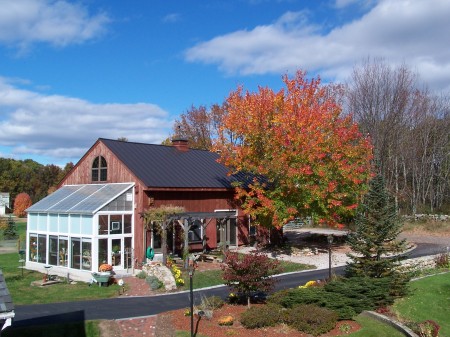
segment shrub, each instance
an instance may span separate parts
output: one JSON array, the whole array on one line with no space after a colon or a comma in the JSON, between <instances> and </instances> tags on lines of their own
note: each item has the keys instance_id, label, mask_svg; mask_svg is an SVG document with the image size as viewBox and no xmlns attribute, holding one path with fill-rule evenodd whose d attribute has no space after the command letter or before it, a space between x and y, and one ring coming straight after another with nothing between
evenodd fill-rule
<instances>
[{"instance_id":1,"label":"shrub","mask_svg":"<svg viewBox=\"0 0 450 337\"><path fill-rule=\"evenodd\" d=\"M409 322L407 325L420 337L438 337L440 328L439 324L432 320L427 320L419 323L415 322Z\"/></svg>"},{"instance_id":2,"label":"shrub","mask_svg":"<svg viewBox=\"0 0 450 337\"><path fill-rule=\"evenodd\" d=\"M222 308L224 304L224 301L218 296L212 296L208 297L203 297L201 302L200 306L211 310L214 310Z\"/></svg>"},{"instance_id":3,"label":"shrub","mask_svg":"<svg viewBox=\"0 0 450 337\"><path fill-rule=\"evenodd\" d=\"M254 306L248 309L243 313L241 315L241 324L246 328L250 329L254 329L271 326L274 326L280 322L282 307L273 303L269 303L269 304L261 306Z\"/></svg>"},{"instance_id":4,"label":"shrub","mask_svg":"<svg viewBox=\"0 0 450 337\"><path fill-rule=\"evenodd\" d=\"M151 290L156 290L162 287L163 283L155 276L154 275L150 275L145 278L146 283L150 286Z\"/></svg>"},{"instance_id":5,"label":"shrub","mask_svg":"<svg viewBox=\"0 0 450 337\"><path fill-rule=\"evenodd\" d=\"M321 287L314 287L291 289L278 292L269 297L269 302L278 304L286 308L291 308L297 305L303 304L314 304L321 307L325 307L336 312L340 319L351 319L356 315L365 310L373 310L378 307L390 305L401 292L405 288L394 286L401 281L394 281L394 277L378 278L354 277L346 279L344 278L334 280Z\"/></svg>"},{"instance_id":6,"label":"shrub","mask_svg":"<svg viewBox=\"0 0 450 337\"><path fill-rule=\"evenodd\" d=\"M144 271L140 271L136 276L140 279L147 279L145 278L149 275Z\"/></svg>"},{"instance_id":7,"label":"shrub","mask_svg":"<svg viewBox=\"0 0 450 337\"><path fill-rule=\"evenodd\" d=\"M337 313L329 309L309 304L311 305L299 305L289 309L284 317L286 319L285 323L300 331L317 336L326 333L334 328L336 325L338 317Z\"/></svg>"},{"instance_id":8,"label":"shrub","mask_svg":"<svg viewBox=\"0 0 450 337\"><path fill-rule=\"evenodd\" d=\"M233 316L227 315L229 316L226 316L219 318L218 323L221 326L229 326L233 325L234 321L234 320Z\"/></svg>"}]
</instances>

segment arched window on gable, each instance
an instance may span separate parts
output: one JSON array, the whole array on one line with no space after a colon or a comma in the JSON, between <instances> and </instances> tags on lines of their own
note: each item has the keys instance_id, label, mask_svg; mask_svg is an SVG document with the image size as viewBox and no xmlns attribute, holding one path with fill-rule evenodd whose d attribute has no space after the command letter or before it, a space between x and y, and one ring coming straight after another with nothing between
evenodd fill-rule
<instances>
[{"instance_id":1,"label":"arched window on gable","mask_svg":"<svg viewBox=\"0 0 450 337\"><path fill-rule=\"evenodd\" d=\"M95 182L102 182L107 181L107 164L106 160L103 156L99 156L94 159L92 166L92 181Z\"/></svg>"}]
</instances>

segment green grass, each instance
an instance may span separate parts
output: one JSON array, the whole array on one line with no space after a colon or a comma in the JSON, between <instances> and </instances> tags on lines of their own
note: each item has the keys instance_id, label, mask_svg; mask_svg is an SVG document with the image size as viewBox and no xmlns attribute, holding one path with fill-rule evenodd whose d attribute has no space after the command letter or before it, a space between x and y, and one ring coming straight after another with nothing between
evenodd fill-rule
<instances>
[{"instance_id":1,"label":"green grass","mask_svg":"<svg viewBox=\"0 0 450 337\"><path fill-rule=\"evenodd\" d=\"M404 334L398 331L392 327L377 320L370 317L359 315L354 319L363 327L358 331L347 336L356 337L404 337Z\"/></svg>"},{"instance_id":2,"label":"green grass","mask_svg":"<svg viewBox=\"0 0 450 337\"><path fill-rule=\"evenodd\" d=\"M89 286L87 283L79 282L75 284L61 283L44 287L32 286L31 282L42 280L44 274L27 270L23 270L23 277L22 270L18 268L20 257L18 253L10 253L8 254L0 254L0 269L2 269L10 294L15 305L28 304L50 303L83 300L109 298L117 296L120 289L119 285L112 285L108 287Z\"/></svg>"},{"instance_id":3,"label":"green grass","mask_svg":"<svg viewBox=\"0 0 450 337\"><path fill-rule=\"evenodd\" d=\"M14 324L3 331L2 332L2 337L21 337L25 336L34 337L58 337L62 336L67 337L100 337L99 321L79 321L81 322L67 323L61 323L55 324L24 327L14 327Z\"/></svg>"},{"instance_id":4,"label":"green grass","mask_svg":"<svg viewBox=\"0 0 450 337\"><path fill-rule=\"evenodd\" d=\"M431 319L435 321L441 326L440 337L450 337L450 273L446 273L425 278L411 282L411 287L412 293L407 297L397 301L393 307L395 312L399 314L401 318L419 322Z\"/></svg>"},{"instance_id":5,"label":"green grass","mask_svg":"<svg viewBox=\"0 0 450 337\"><path fill-rule=\"evenodd\" d=\"M219 285L225 284L222 278L222 270L207 270L209 271L195 272L193 278L193 288L197 289ZM283 272L288 272L301 271L309 269L315 269L315 266L308 265L296 263L285 261L280 261L283 268ZM188 272L184 271L182 273L185 284L183 287L180 287L180 290L185 290L189 289L189 277Z\"/></svg>"}]
</instances>

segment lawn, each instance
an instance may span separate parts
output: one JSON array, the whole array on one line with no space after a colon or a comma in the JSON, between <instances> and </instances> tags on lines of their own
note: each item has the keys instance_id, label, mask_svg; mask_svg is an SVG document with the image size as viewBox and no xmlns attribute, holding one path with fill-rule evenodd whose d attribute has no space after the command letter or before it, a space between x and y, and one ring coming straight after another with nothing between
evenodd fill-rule
<instances>
[{"instance_id":1,"label":"lawn","mask_svg":"<svg viewBox=\"0 0 450 337\"><path fill-rule=\"evenodd\" d=\"M404 334L390 326L370 317L359 315L354 319L363 327L358 331L347 336L355 337L404 337Z\"/></svg>"},{"instance_id":2,"label":"lawn","mask_svg":"<svg viewBox=\"0 0 450 337\"><path fill-rule=\"evenodd\" d=\"M74 284L69 284L65 282L45 287L32 286L31 283L42 279L43 274L36 272L27 270L23 270L23 277L22 270L18 268L20 256L18 253L9 253L7 254L0 254L0 269L2 269L7 285L9 291L15 305L29 304L49 303L82 300L108 298L117 296L120 289L119 285L112 285L108 287L89 286L86 282L78 282Z\"/></svg>"},{"instance_id":3,"label":"lawn","mask_svg":"<svg viewBox=\"0 0 450 337\"><path fill-rule=\"evenodd\" d=\"M450 337L450 273L446 273L424 278L411 282L411 295L396 302L393 309L401 318L419 322L431 319L435 321L441 326L439 337Z\"/></svg>"},{"instance_id":4,"label":"lawn","mask_svg":"<svg viewBox=\"0 0 450 337\"><path fill-rule=\"evenodd\" d=\"M193 279L193 288L197 289L224 284L224 280L222 278L222 270L207 270L209 271L197 272L195 273ZM315 269L315 266L296 263L291 262L287 261L281 261L281 265L283 269L283 272L290 272L307 270L311 269ZM180 290L187 290L189 287L189 277L188 272L185 271L182 273L185 284Z\"/></svg>"},{"instance_id":5,"label":"lawn","mask_svg":"<svg viewBox=\"0 0 450 337\"><path fill-rule=\"evenodd\" d=\"M41 273L18 268L21 264L19 261L21 257L18 253L12 253L0 254L0 266L6 281L8 289L15 305L48 303L61 302L80 300L109 298L117 296L120 288L116 285L107 287L89 286L87 283L79 282L75 284L69 284L66 282L45 287L32 286L31 282L41 280L43 276ZM26 222L19 219L16 222L16 227L19 237L17 247L24 248L26 232Z\"/></svg>"}]
</instances>

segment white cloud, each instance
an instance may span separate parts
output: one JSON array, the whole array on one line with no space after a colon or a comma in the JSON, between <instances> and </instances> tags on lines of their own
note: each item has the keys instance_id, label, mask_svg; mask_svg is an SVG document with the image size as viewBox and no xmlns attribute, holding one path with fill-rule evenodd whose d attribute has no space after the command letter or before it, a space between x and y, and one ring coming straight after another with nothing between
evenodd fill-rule
<instances>
[{"instance_id":1,"label":"white cloud","mask_svg":"<svg viewBox=\"0 0 450 337\"><path fill-rule=\"evenodd\" d=\"M388 61L396 64L405 63L418 71L422 78L426 80L430 86L435 88L444 83L450 82L450 27L450 0L380 0L360 18L330 30L321 29L307 20L307 13L287 13L273 24L258 26L251 30L236 31L198 44L185 52L186 59L191 62L200 62L218 65L219 69L229 74L237 73L242 75L274 73L279 74L300 69L319 73L324 77L329 77L336 80L344 80L349 74L355 64L368 56L384 58ZM336 1L339 6L350 5L352 0Z\"/></svg>"},{"instance_id":2,"label":"white cloud","mask_svg":"<svg viewBox=\"0 0 450 337\"><path fill-rule=\"evenodd\" d=\"M16 47L22 50L26 50L32 43L42 42L61 47L71 44L79 43L96 38L105 32L105 25L111 21L106 13L100 13L95 15L91 15L86 8L79 4L63 0L0 0L0 43Z\"/></svg>"},{"instance_id":3,"label":"white cloud","mask_svg":"<svg viewBox=\"0 0 450 337\"><path fill-rule=\"evenodd\" d=\"M156 105L147 103L127 104L96 104L80 99L55 95L45 95L16 87L5 79L0 77L0 146L13 148L9 156L17 158L28 158L33 155L57 158L68 158L73 161L77 161L98 138L105 138L116 139L120 137L126 137L130 141L154 143L160 143L169 133L173 122L168 118L168 113Z\"/></svg>"},{"instance_id":4,"label":"white cloud","mask_svg":"<svg viewBox=\"0 0 450 337\"><path fill-rule=\"evenodd\" d=\"M178 13L172 13L167 15L161 20L165 23L173 23L177 22L181 19L181 15Z\"/></svg>"}]
</instances>

